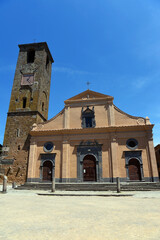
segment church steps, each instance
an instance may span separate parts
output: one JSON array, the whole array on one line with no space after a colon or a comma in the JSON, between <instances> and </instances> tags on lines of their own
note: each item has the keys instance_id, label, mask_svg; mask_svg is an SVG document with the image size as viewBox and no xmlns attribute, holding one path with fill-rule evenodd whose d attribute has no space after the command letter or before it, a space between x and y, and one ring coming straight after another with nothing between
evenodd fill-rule
<instances>
[{"instance_id":1,"label":"church steps","mask_svg":"<svg viewBox=\"0 0 160 240\"><path fill-rule=\"evenodd\" d=\"M116 183L56 183L55 186L56 190L69 191L116 191ZM133 183L122 183L121 186L121 191L160 191L160 183L142 182L137 183L139 182ZM24 183L26 184L17 187L17 189L22 190L50 190L51 188L51 183Z\"/></svg>"}]
</instances>

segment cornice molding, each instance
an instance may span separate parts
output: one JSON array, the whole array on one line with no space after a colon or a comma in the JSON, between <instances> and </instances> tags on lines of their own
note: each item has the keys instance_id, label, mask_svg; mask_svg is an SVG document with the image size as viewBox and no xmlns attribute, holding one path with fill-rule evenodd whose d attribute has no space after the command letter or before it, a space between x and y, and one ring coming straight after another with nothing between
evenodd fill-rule
<instances>
[{"instance_id":1,"label":"cornice molding","mask_svg":"<svg viewBox=\"0 0 160 240\"><path fill-rule=\"evenodd\" d=\"M12 112L11 111L6 114L9 116L29 116L38 115L44 120L42 121L46 121L46 117L45 119L44 116L38 111L32 111L24 110L21 110Z\"/></svg>"},{"instance_id":2,"label":"cornice molding","mask_svg":"<svg viewBox=\"0 0 160 240\"><path fill-rule=\"evenodd\" d=\"M108 133L117 132L115 133L121 132L138 131L147 131L150 130L151 132L154 125L152 124L148 125L141 125L123 126L113 126L97 128L88 128L70 129L65 129L47 130L35 130L30 132L31 137L32 136L36 136L53 135L64 135L81 134L91 134L96 133L94 134L103 133Z\"/></svg>"}]
</instances>

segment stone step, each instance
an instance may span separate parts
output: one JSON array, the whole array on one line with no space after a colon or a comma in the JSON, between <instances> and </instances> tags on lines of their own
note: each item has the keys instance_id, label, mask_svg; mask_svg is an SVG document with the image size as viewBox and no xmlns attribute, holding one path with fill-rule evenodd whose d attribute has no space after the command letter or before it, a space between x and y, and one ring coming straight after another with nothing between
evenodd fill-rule
<instances>
[{"instance_id":1,"label":"stone step","mask_svg":"<svg viewBox=\"0 0 160 240\"><path fill-rule=\"evenodd\" d=\"M70 191L116 191L117 188L116 183L57 183L56 182L55 187L57 190ZM138 182L140 183L134 182L136 183L130 182L132 183L122 183L121 186L121 191L143 191L160 190L160 183L154 183ZM24 183L26 184L17 187L17 189L22 190L30 190L34 189L41 190L50 190L51 188L51 183Z\"/></svg>"}]
</instances>

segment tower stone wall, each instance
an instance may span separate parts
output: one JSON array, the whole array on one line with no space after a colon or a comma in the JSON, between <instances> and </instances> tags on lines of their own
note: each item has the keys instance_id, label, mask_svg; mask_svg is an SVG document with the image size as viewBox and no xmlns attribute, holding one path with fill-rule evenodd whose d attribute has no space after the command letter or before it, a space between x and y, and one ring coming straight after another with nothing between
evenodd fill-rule
<instances>
[{"instance_id":1,"label":"tower stone wall","mask_svg":"<svg viewBox=\"0 0 160 240\"><path fill-rule=\"evenodd\" d=\"M25 182L26 178L26 174L28 161L29 147L30 136L29 134L31 130L34 123L38 123L46 121L48 117L49 96L50 92L51 70L53 59L46 42L42 42L40 43L36 43L19 45L20 49L16 68L12 90L9 108L7 119L5 132L3 146L3 153L0 161L1 169L4 169L5 173L8 177L9 181L15 181L21 183Z\"/></svg>"}]
</instances>

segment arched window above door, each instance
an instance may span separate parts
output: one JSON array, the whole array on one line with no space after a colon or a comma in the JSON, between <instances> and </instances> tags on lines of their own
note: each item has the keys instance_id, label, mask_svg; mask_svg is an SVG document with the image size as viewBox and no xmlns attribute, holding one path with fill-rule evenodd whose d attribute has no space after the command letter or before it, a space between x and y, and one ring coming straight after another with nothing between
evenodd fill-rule
<instances>
[{"instance_id":1,"label":"arched window above door","mask_svg":"<svg viewBox=\"0 0 160 240\"><path fill-rule=\"evenodd\" d=\"M94 106L91 111L87 105L87 109L85 110L84 111L82 107L82 128L90 128L95 127L95 119Z\"/></svg>"}]
</instances>

